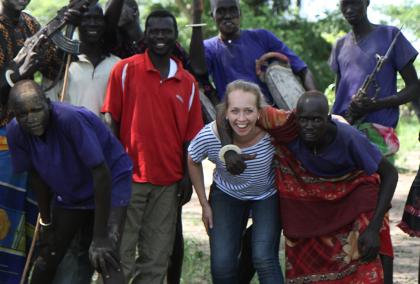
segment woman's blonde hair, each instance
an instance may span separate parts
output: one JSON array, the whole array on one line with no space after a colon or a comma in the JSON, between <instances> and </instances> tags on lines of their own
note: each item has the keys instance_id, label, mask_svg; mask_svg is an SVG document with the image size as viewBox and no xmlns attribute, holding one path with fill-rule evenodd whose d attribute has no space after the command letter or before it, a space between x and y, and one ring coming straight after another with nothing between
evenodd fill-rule
<instances>
[{"instance_id":1,"label":"woman's blonde hair","mask_svg":"<svg viewBox=\"0 0 420 284\"><path fill-rule=\"evenodd\" d=\"M229 106L228 101L229 103L229 94L233 92L233 91L240 90L244 92L247 92L255 95L256 99L256 105L258 110L260 109L267 104L261 91L260 87L256 84L248 81L242 80L235 80L227 85L224 98L223 99L221 103L218 107L221 112L226 113L227 110Z\"/></svg>"}]
</instances>

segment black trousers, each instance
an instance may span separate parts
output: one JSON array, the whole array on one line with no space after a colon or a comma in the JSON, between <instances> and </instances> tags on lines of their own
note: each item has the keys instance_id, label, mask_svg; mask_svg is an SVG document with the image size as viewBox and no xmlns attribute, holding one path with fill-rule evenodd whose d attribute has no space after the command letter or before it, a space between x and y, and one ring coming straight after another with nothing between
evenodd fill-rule
<instances>
[{"instance_id":1,"label":"black trousers","mask_svg":"<svg viewBox=\"0 0 420 284\"><path fill-rule=\"evenodd\" d=\"M167 273L167 284L179 284L181 279L182 269L184 254L184 240L183 236L182 217L182 206L179 207L176 229L176 233L175 237L173 250L172 254L170 258L169 265Z\"/></svg>"},{"instance_id":2,"label":"black trousers","mask_svg":"<svg viewBox=\"0 0 420 284\"><path fill-rule=\"evenodd\" d=\"M52 225L54 229L55 241L55 254L53 255L49 254L45 256L39 256L35 261L30 283L33 284L48 284L53 281L57 268L64 256L77 232L81 230L90 235L83 239L90 240L90 241L84 243L84 249L88 249L92 240L94 217L94 210L80 210L55 207L52 213ZM106 284L121 284L126 283L122 272L114 269L110 266L108 266L110 278L103 278L103 282ZM119 220L122 218L116 216L121 214L121 210L123 210L123 220L125 220L125 215L126 207L111 210L108 224L112 224L118 222L119 237L123 233L124 223Z\"/></svg>"}]
</instances>

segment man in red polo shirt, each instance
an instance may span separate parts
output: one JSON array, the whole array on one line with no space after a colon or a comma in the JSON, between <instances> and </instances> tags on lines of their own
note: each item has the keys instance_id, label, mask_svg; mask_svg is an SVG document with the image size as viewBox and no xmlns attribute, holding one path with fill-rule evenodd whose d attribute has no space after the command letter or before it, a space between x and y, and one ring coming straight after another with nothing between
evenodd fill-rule
<instances>
[{"instance_id":1,"label":"man in red polo shirt","mask_svg":"<svg viewBox=\"0 0 420 284\"><path fill-rule=\"evenodd\" d=\"M188 175L184 168L186 146L203 125L197 85L192 75L183 69L182 64L170 57L178 35L176 20L172 14L165 10L158 10L151 13L146 19L145 34L149 49L144 53L123 60L116 64L109 80L107 93L102 111L108 124L114 129L133 162L133 188L131 200L127 213L127 218L121 248L121 259L124 273L129 281L133 276L133 283L162 283L165 277L173 245L178 207L183 190L189 183ZM136 246L139 250L136 260Z\"/></svg>"}]
</instances>

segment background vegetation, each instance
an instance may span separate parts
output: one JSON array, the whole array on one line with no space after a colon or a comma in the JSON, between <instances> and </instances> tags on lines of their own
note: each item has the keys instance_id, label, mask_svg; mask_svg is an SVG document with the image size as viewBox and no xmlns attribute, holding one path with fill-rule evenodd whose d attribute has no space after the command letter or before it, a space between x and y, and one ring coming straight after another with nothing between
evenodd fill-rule
<instances>
[{"instance_id":1,"label":"background vegetation","mask_svg":"<svg viewBox=\"0 0 420 284\"><path fill-rule=\"evenodd\" d=\"M315 76L321 90L326 90L332 103L334 96L333 86L334 76L326 64L334 42L348 31L349 27L343 19L338 10L333 10L314 20L309 20L300 16L301 1L293 1L293 6L290 0L242 0L242 28L264 28L270 30L280 38L308 64ZM402 115L398 129L401 142L401 149L397 160L397 164L401 171L412 171L417 169L419 161L413 161L413 153L418 153L420 149L417 139L419 128L419 123L409 106L402 106ZM207 245L193 239L187 239L184 266L183 283L209 283L210 274L208 249ZM153 9L157 7L164 7L171 10L177 17L180 33L179 41L188 50L191 29L184 26L191 22L191 0L143 0L138 2L140 6L140 14L141 22L144 23L145 16ZM420 2L413 0L406 0L404 4L399 6L393 5L379 8L383 14L388 15L388 23L400 26L404 23L404 33L413 34L419 41L420 35ZM53 17L58 9L66 4L69 0L32 0L28 8L29 12L38 18L40 22L44 24ZM208 24L204 30L205 37L215 36L217 32L212 20L207 12L202 20ZM206 11L210 12L209 1L205 1ZM420 61L416 60L415 64L420 71ZM105 0L100 1L103 5ZM314 4L309 1L308 5Z\"/></svg>"}]
</instances>

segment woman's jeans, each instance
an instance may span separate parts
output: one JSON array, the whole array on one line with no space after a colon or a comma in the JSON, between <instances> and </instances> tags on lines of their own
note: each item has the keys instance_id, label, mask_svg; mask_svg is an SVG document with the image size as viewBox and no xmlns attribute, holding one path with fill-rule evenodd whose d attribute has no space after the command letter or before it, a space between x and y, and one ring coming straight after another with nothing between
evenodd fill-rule
<instances>
[{"instance_id":1,"label":"woman's jeans","mask_svg":"<svg viewBox=\"0 0 420 284\"><path fill-rule=\"evenodd\" d=\"M283 283L283 278L279 262L279 242L281 230L278 195L276 194L264 200L257 200L243 201L230 196L219 190L213 183L210 193L210 203L213 214L213 227L210 231L211 269L213 283L218 284L234 284L239 282L238 261L241 249L241 238L245 228L250 211L252 211L253 228L252 233L252 258L253 264L257 272L260 283L265 283L274 284Z\"/></svg>"}]
</instances>

